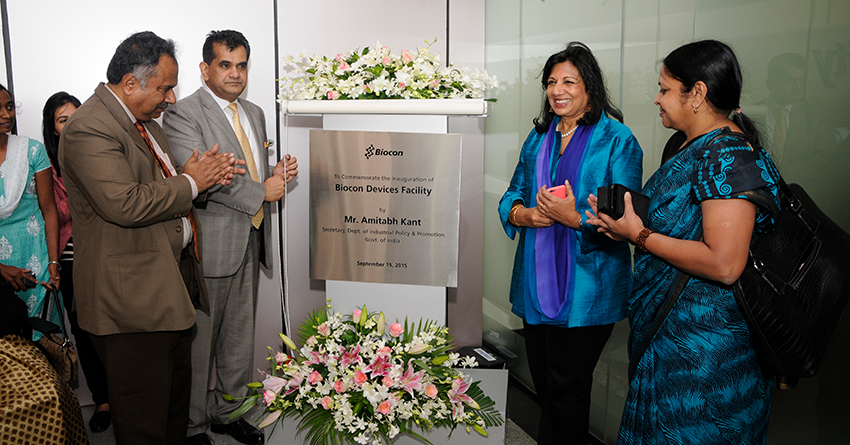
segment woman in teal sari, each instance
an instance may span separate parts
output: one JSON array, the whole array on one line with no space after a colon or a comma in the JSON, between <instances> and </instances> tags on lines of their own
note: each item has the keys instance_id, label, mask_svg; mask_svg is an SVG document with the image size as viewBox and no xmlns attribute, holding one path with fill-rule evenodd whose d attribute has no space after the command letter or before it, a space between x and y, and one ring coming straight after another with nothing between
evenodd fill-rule
<instances>
[{"instance_id":1,"label":"woman in teal sari","mask_svg":"<svg viewBox=\"0 0 850 445\"><path fill-rule=\"evenodd\" d=\"M626 239L636 244L633 294L629 302L630 337L629 352L634 370L619 433L618 444L759 444L765 442L771 399L771 380L760 370L746 323L736 303L730 286L741 275L748 257L748 248L753 232L771 230L773 221L768 209L759 208L742 193L752 190L770 195L777 204L778 173L769 155L759 147L759 132L738 107L743 82L736 57L726 44L709 40L683 45L665 58L659 77L660 91L655 99L664 126L678 130L667 143L663 164L647 182L642 191L651 198L646 228L632 210L629 196L626 214L616 221L605 214L588 220L615 239ZM648 336L655 317L677 275L677 269L691 276L676 302L640 358L635 349Z\"/></svg>"},{"instance_id":2,"label":"woman in teal sari","mask_svg":"<svg viewBox=\"0 0 850 445\"><path fill-rule=\"evenodd\" d=\"M27 305L29 316L36 317L40 316L44 304L47 286L58 287L60 282L58 256L58 219L54 198L51 165L44 146L38 141L22 136L10 134L16 123L15 102L6 88L0 84L0 273L7 284ZM58 324L58 312L54 309L51 313L51 321ZM34 331L32 340L39 340L41 333Z\"/></svg>"},{"instance_id":3,"label":"woman in teal sari","mask_svg":"<svg viewBox=\"0 0 850 445\"><path fill-rule=\"evenodd\" d=\"M582 212L590 208L587 197L599 187L619 183L634 189L639 187L642 173L642 151L631 131L621 123L623 114L610 103L601 70L593 54L584 44L573 42L564 50L549 57L543 69L541 80L545 94L541 113L522 148L519 161L510 183L499 204L499 213L505 232L513 239L519 232L520 238L515 257L510 293L512 312L523 319L525 340L529 366L541 409L537 444L587 444L593 371L616 322L625 318L626 301L631 289L631 265L628 245L624 242L613 242L585 223ZM566 198L558 198L546 190L550 185L564 185Z\"/></svg>"}]
</instances>

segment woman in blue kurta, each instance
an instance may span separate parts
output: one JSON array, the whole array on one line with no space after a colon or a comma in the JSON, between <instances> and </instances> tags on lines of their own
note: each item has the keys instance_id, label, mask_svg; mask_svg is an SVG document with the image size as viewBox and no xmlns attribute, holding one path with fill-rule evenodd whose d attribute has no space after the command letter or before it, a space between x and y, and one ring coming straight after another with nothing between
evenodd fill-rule
<instances>
[{"instance_id":1,"label":"woman in blue kurta","mask_svg":"<svg viewBox=\"0 0 850 445\"><path fill-rule=\"evenodd\" d=\"M15 124L16 118L15 104L7 89L0 84L0 270L2 277L26 303L30 316L40 316L44 303L47 285L58 287L60 281L58 257L58 222L53 194L51 165L44 147L40 142L26 137L9 134ZM58 311L52 311L52 321L58 324ZM22 280L33 282L33 287L26 288ZM42 334L34 330L33 340L40 338Z\"/></svg>"},{"instance_id":2,"label":"woman in blue kurta","mask_svg":"<svg viewBox=\"0 0 850 445\"><path fill-rule=\"evenodd\" d=\"M757 207L743 192L754 191L770 196L776 205L778 173L768 154L759 147L759 135L752 122L740 111L741 75L735 55L726 44L708 40L682 46L665 58L659 78L660 91L655 100L664 126L678 130L668 142L662 165L642 189L651 199L646 228L630 209L617 222L605 215L589 220L616 239L627 239L636 243L634 292L629 302L630 336L630 361L637 361L621 423L618 443L622 445L645 444L757 444L765 442L770 407L771 381L761 372L745 321L735 301L730 285L736 281L745 267L752 232L770 230L773 222L769 209ZM640 358L634 350L647 336L654 319L677 275L677 268L691 276L679 298Z\"/></svg>"},{"instance_id":3,"label":"woman in blue kurta","mask_svg":"<svg viewBox=\"0 0 850 445\"><path fill-rule=\"evenodd\" d=\"M509 237L520 236L514 264L510 295L513 312L523 319L527 354L533 381L541 406L538 444L587 444L592 373L616 322L625 318L626 300L631 290L631 261L627 243L612 241L584 222L582 212L591 208L585 199L599 187L619 183L631 188L639 188L642 171L642 150L629 129L605 114L622 121L622 114L610 102L601 71L594 56L584 44L573 42L564 50L551 56L544 66L541 79L545 95L541 113L522 148L510 185L498 204L501 221ZM558 199L546 187L562 184L566 187L566 199Z\"/></svg>"}]
</instances>

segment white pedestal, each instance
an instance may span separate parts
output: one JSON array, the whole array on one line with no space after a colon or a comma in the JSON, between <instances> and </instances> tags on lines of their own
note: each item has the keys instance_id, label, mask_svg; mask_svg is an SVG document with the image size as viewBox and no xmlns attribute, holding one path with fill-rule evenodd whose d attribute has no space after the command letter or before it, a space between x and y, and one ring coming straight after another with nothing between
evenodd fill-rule
<instances>
[{"instance_id":1,"label":"white pedestal","mask_svg":"<svg viewBox=\"0 0 850 445\"><path fill-rule=\"evenodd\" d=\"M366 304L368 311L382 311L389 322L407 320L417 323L421 320L432 320L442 325L447 325L446 302L446 287L340 281L326 280L326 294L336 312L348 313ZM323 118L323 129L341 131L369 131L392 132L430 133L447 134L448 121L446 115L385 115L363 114L326 114Z\"/></svg>"}]
</instances>

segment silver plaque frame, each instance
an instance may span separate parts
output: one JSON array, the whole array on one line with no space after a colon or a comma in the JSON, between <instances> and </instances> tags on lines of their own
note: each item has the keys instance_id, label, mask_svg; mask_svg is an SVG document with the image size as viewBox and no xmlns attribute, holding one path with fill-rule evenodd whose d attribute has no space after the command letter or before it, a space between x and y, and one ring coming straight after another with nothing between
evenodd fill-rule
<instances>
[{"instance_id":1,"label":"silver plaque frame","mask_svg":"<svg viewBox=\"0 0 850 445\"><path fill-rule=\"evenodd\" d=\"M457 271L460 191L461 138L460 134L435 134L310 130L310 274L312 279L353 281L457 287Z\"/></svg>"}]
</instances>

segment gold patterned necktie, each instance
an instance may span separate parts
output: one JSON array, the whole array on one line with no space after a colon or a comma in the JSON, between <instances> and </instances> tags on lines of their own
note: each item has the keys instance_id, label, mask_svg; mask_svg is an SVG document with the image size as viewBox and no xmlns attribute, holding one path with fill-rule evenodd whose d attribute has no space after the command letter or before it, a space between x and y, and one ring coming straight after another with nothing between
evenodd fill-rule
<instances>
[{"instance_id":1,"label":"gold patterned necktie","mask_svg":"<svg viewBox=\"0 0 850 445\"><path fill-rule=\"evenodd\" d=\"M227 105L233 112L233 123L236 135L245 158L247 168L251 178L259 183L260 179L258 173L257 166L246 134L240 122L237 105L235 102ZM252 225L258 229L263 221L264 214L262 205L257 213L252 218Z\"/></svg>"}]
</instances>

